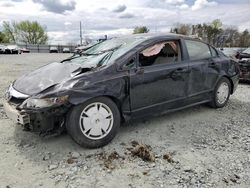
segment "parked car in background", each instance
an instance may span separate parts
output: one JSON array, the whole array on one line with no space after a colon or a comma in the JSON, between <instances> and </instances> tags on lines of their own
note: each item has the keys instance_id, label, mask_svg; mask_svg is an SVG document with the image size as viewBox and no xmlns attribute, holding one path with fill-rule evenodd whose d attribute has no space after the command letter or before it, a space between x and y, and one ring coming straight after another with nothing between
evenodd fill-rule
<instances>
[{"instance_id":1,"label":"parked car in background","mask_svg":"<svg viewBox=\"0 0 250 188\"><path fill-rule=\"evenodd\" d=\"M8 54L21 54L21 49L16 45L7 45L5 49L5 53Z\"/></svg>"},{"instance_id":2,"label":"parked car in background","mask_svg":"<svg viewBox=\"0 0 250 188\"><path fill-rule=\"evenodd\" d=\"M238 53L239 53L236 49L232 48L222 48L221 51L226 55L229 57L236 59L238 58L236 58Z\"/></svg>"},{"instance_id":3,"label":"parked car in background","mask_svg":"<svg viewBox=\"0 0 250 188\"><path fill-rule=\"evenodd\" d=\"M248 48L246 49L240 53L239 54L238 59L243 60L241 59L249 60L250 58L250 48Z\"/></svg>"},{"instance_id":4,"label":"parked car in background","mask_svg":"<svg viewBox=\"0 0 250 188\"><path fill-rule=\"evenodd\" d=\"M239 61L239 65L241 72L240 79L243 81L250 81L250 48L247 48L247 49L240 53L239 53L238 57Z\"/></svg>"},{"instance_id":5,"label":"parked car in background","mask_svg":"<svg viewBox=\"0 0 250 188\"><path fill-rule=\"evenodd\" d=\"M22 48L20 49L22 53L30 53L30 50L26 48Z\"/></svg>"},{"instance_id":6,"label":"parked car in background","mask_svg":"<svg viewBox=\"0 0 250 188\"><path fill-rule=\"evenodd\" d=\"M68 48L63 48L63 53L70 53L70 49Z\"/></svg>"},{"instance_id":7,"label":"parked car in background","mask_svg":"<svg viewBox=\"0 0 250 188\"><path fill-rule=\"evenodd\" d=\"M208 103L215 108L221 108L225 106L237 87L239 79L239 69L236 61L228 57L208 44L186 36L171 34L138 34L107 40L92 46L83 52L61 62L49 64L23 76L13 82L6 92L4 104L5 111L9 118L29 129L43 133L61 130L65 127L72 138L82 146L92 148L100 147L109 143L115 136L118 131L121 122L136 118L147 117L185 108L204 103Z\"/></svg>"},{"instance_id":8,"label":"parked car in background","mask_svg":"<svg viewBox=\"0 0 250 188\"><path fill-rule=\"evenodd\" d=\"M6 46L4 45L0 45L0 54L4 54L5 52Z\"/></svg>"},{"instance_id":9,"label":"parked car in background","mask_svg":"<svg viewBox=\"0 0 250 188\"><path fill-rule=\"evenodd\" d=\"M50 47L50 48L49 52L52 53L58 53L58 48L56 47Z\"/></svg>"}]
</instances>

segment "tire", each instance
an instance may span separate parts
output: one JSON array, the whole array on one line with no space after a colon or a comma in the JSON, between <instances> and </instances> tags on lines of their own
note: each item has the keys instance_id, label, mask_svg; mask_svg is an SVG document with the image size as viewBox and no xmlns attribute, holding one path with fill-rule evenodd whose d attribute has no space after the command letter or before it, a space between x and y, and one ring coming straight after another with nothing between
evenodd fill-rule
<instances>
[{"instance_id":1,"label":"tire","mask_svg":"<svg viewBox=\"0 0 250 188\"><path fill-rule=\"evenodd\" d=\"M229 99L230 95L231 88L231 84L229 80L225 77L222 77L217 84L214 91L213 92L212 101L210 102L210 106L212 106L214 108L220 108L224 107L227 103Z\"/></svg>"},{"instance_id":2,"label":"tire","mask_svg":"<svg viewBox=\"0 0 250 188\"><path fill-rule=\"evenodd\" d=\"M118 131L120 124L121 119L120 117L120 113L116 104L110 99L106 97L98 97L89 100L82 104L76 106L72 108L67 117L66 126L67 131L74 141L80 145L87 148L96 148L101 147L109 143L115 136ZM98 128L92 128L96 126Z\"/></svg>"}]
</instances>

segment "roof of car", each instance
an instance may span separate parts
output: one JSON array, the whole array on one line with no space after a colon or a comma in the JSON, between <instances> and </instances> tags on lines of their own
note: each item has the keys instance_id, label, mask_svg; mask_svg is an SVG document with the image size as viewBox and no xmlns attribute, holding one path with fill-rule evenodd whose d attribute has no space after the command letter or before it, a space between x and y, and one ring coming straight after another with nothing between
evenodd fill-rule
<instances>
[{"instance_id":1,"label":"roof of car","mask_svg":"<svg viewBox=\"0 0 250 188\"><path fill-rule=\"evenodd\" d=\"M194 38L183 35L171 33L142 33L140 34L134 34L126 35L118 37L119 38L127 38L142 39L144 38L145 40L149 39L168 38L175 38L173 39L180 38L185 38L194 39Z\"/></svg>"}]
</instances>

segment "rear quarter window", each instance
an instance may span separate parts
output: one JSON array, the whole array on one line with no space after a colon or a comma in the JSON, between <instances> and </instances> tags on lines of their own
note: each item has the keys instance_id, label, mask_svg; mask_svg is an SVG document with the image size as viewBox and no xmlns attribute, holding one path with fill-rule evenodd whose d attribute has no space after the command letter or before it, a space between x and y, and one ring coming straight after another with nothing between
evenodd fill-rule
<instances>
[{"instance_id":1,"label":"rear quarter window","mask_svg":"<svg viewBox=\"0 0 250 188\"><path fill-rule=\"evenodd\" d=\"M197 60L211 58L211 52L208 45L204 43L197 41L189 40L185 40L190 60Z\"/></svg>"}]
</instances>

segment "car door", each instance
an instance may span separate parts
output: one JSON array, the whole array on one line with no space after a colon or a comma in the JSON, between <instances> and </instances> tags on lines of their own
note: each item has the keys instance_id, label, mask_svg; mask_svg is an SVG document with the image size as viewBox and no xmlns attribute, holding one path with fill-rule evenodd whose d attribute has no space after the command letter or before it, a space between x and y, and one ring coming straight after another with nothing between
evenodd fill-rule
<instances>
[{"instance_id":1,"label":"car door","mask_svg":"<svg viewBox=\"0 0 250 188\"><path fill-rule=\"evenodd\" d=\"M207 44L200 41L190 39L186 39L185 41L188 54L189 54L189 68L190 72L189 77L188 91L188 95L191 100L192 103L202 101L206 99L208 91L210 88L208 85L210 84L211 80L208 75L210 71L208 71L210 66L214 66L214 63L211 58L211 52L209 47Z\"/></svg>"},{"instance_id":2,"label":"car door","mask_svg":"<svg viewBox=\"0 0 250 188\"><path fill-rule=\"evenodd\" d=\"M176 44L176 49L178 50L178 54L174 54L179 57L168 56L164 59L165 56L161 57L161 51L157 54L152 55L147 57L146 60L140 57L142 53L146 51L152 47L160 43L155 43L143 50L137 54L137 68L130 70L130 90L131 110L137 115L141 114L145 116L145 114L155 112L176 108L182 105L181 101L187 97L188 71L188 64L182 61L181 54L180 41L165 41L168 42L172 42Z\"/></svg>"},{"instance_id":3,"label":"car door","mask_svg":"<svg viewBox=\"0 0 250 188\"><path fill-rule=\"evenodd\" d=\"M223 63L216 50L211 46L208 47L210 47L211 55L210 60L209 58L207 73L206 81L205 86L207 90L214 90L216 84L220 74L221 67Z\"/></svg>"}]
</instances>

